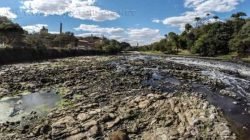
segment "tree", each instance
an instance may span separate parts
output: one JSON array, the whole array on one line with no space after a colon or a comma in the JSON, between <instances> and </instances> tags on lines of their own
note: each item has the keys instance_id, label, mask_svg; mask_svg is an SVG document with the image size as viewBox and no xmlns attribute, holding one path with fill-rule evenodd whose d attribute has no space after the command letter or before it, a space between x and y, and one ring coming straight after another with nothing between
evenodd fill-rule
<instances>
[{"instance_id":1,"label":"tree","mask_svg":"<svg viewBox=\"0 0 250 140\"><path fill-rule=\"evenodd\" d=\"M216 21L218 21L219 17L217 16L213 16L213 19Z\"/></svg>"},{"instance_id":2,"label":"tree","mask_svg":"<svg viewBox=\"0 0 250 140\"><path fill-rule=\"evenodd\" d=\"M200 17L195 17L196 24L196 28L199 27L201 19Z\"/></svg>"},{"instance_id":3,"label":"tree","mask_svg":"<svg viewBox=\"0 0 250 140\"><path fill-rule=\"evenodd\" d=\"M231 27L224 23L220 22L216 22L216 23L205 25L198 29L202 31L200 35L199 34L198 39L199 40L195 41L195 45L191 49L193 53L198 53L203 56L214 56L220 54L225 54L229 53L228 41L232 38L233 31Z\"/></svg>"},{"instance_id":4,"label":"tree","mask_svg":"<svg viewBox=\"0 0 250 140\"><path fill-rule=\"evenodd\" d=\"M74 33L68 32L64 33L63 33L55 36L54 39L51 40L53 41L52 43L53 45L51 46L60 47L76 47L78 42L78 40L74 35Z\"/></svg>"},{"instance_id":5,"label":"tree","mask_svg":"<svg viewBox=\"0 0 250 140\"><path fill-rule=\"evenodd\" d=\"M178 41L179 39L177 34L173 32L171 32L168 34L168 38L171 39L169 40L173 42L173 44L176 48L176 52L178 53L179 43Z\"/></svg>"},{"instance_id":6,"label":"tree","mask_svg":"<svg viewBox=\"0 0 250 140\"><path fill-rule=\"evenodd\" d=\"M201 36L195 43L194 46L191 47L191 52L194 53L200 53L198 54L205 56L203 55L208 55L208 48L207 44L208 44L207 40L208 36L206 35Z\"/></svg>"},{"instance_id":7,"label":"tree","mask_svg":"<svg viewBox=\"0 0 250 140\"><path fill-rule=\"evenodd\" d=\"M126 50L131 48L131 45L129 43L125 42L121 42L120 45L122 50Z\"/></svg>"},{"instance_id":8,"label":"tree","mask_svg":"<svg viewBox=\"0 0 250 140\"><path fill-rule=\"evenodd\" d=\"M36 33L32 34L27 34L24 39L24 44L25 42L26 46L30 47L45 48L46 47L44 43L43 42L43 41L40 36L40 34Z\"/></svg>"},{"instance_id":9,"label":"tree","mask_svg":"<svg viewBox=\"0 0 250 140\"><path fill-rule=\"evenodd\" d=\"M1 42L6 44L13 45L18 45L22 40L24 36L23 37L24 31L21 27L20 25L14 23L5 17L0 17L0 35L1 39L0 37Z\"/></svg>"},{"instance_id":10,"label":"tree","mask_svg":"<svg viewBox=\"0 0 250 140\"><path fill-rule=\"evenodd\" d=\"M189 32L189 31L193 28L191 24L190 25L189 23L185 25L185 31Z\"/></svg>"},{"instance_id":11,"label":"tree","mask_svg":"<svg viewBox=\"0 0 250 140\"><path fill-rule=\"evenodd\" d=\"M237 19L241 18L242 17L247 16L247 14L243 12L238 12L234 14L233 13L231 17Z\"/></svg>"},{"instance_id":12,"label":"tree","mask_svg":"<svg viewBox=\"0 0 250 140\"><path fill-rule=\"evenodd\" d=\"M250 21L248 21L241 29L237 35L231 40L230 41L230 47L231 51L237 51L238 53L238 54L242 55L246 53L246 50L250 49Z\"/></svg>"}]
</instances>

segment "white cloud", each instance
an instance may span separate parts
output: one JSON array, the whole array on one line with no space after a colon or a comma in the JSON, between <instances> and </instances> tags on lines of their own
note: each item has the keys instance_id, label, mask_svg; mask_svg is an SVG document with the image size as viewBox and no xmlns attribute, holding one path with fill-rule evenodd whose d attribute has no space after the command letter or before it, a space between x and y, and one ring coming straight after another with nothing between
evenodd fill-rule
<instances>
[{"instance_id":1,"label":"white cloud","mask_svg":"<svg viewBox=\"0 0 250 140\"><path fill-rule=\"evenodd\" d=\"M184 5L188 8L192 8L196 11L209 12L227 12L235 9L235 7L243 0L186 0Z\"/></svg>"},{"instance_id":2,"label":"white cloud","mask_svg":"<svg viewBox=\"0 0 250 140\"><path fill-rule=\"evenodd\" d=\"M179 30L184 30L185 28L185 24L190 23L190 24L194 24L194 21L195 17L205 17L206 15L206 13L200 12L186 12L182 15L180 16L165 18L167 19L163 20L163 24L179 27L181 29Z\"/></svg>"},{"instance_id":3,"label":"white cloud","mask_svg":"<svg viewBox=\"0 0 250 140\"><path fill-rule=\"evenodd\" d=\"M38 32L44 27L48 27L48 25L44 24L34 24L36 25L31 25L23 26L23 29L29 32L29 33L33 33Z\"/></svg>"},{"instance_id":4,"label":"white cloud","mask_svg":"<svg viewBox=\"0 0 250 140\"><path fill-rule=\"evenodd\" d=\"M64 15L64 14L74 18L85 20L101 21L110 20L114 20L120 17L118 13L111 11L103 9L94 5L95 4L95 0L23 0L23 5L22 7L26 12L34 14L44 14L45 16L52 15Z\"/></svg>"},{"instance_id":5,"label":"white cloud","mask_svg":"<svg viewBox=\"0 0 250 140\"><path fill-rule=\"evenodd\" d=\"M0 16L4 16L10 19L14 19L18 17L17 16L16 14L12 12L10 7L0 7Z\"/></svg>"},{"instance_id":6,"label":"white cloud","mask_svg":"<svg viewBox=\"0 0 250 140\"><path fill-rule=\"evenodd\" d=\"M91 25L81 24L79 27L75 28L75 30L80 31L94 32L101 33L106 33L111 34L120 33L124 31L124 29L120 28L113 28L115 27L108 28L104 28L97 25Z\"/></svg>"},{"instance_id":7,"label":"white cloud","mask_svg":"<svg viewBox=\"0 0 250 140\"><path fill-rule=\"evenodd\" d=\"M50 34L60 34L60 32L56 31L49 31Z\"/></svg>"},{"instance_id":8,"label":"white cloud","mask_svg":"<svg viewBox=\"0 0 250 140\"><path fill-rule=\"evenodd\" d=\"M111 39L115 39L121 42L126 41L124 42L128 42L133 45L137 45L138 42L140 46L141 45L145 45L150 44L163 38L164 37L160 35L160 31L158 29L142 28L131 28L127 29L121 28L117 28L111 27L107 28L101 27L97 25L90 25L82 24L78 27L74 29L78 31L83 31L86 33L79 34L76 36L82 36L84 37L92 35L101 37L102 35Z\"/></svg>"},{"instance_id":9,"label":"white cloud","mask_svg":"<svg viewBox=\"0 0 250 140\"><path fill-rule=\"evenodd\" d=\"M158 19L153 19L152 22L156 23L160 23L162 21Z\"/></svg>"},{"instance_id":10,"label":"white cloud","mask_svg":"<svg viewBox=\"0 0 250 140\"><path fill-rule=\"evenodd\" d=\"M80 33L82 34L78 34L75 36L82 37L86 37L93 36L102 37L104 35L100 33Z\"/></svg>"},{"instance_id":11,"label":"white cloud","mask_svg":"<svg viewBox=\"0 0 250 140\"><path fill-rule=\"evenodd\" d=\"M140 46L141 45L145 45L150 44L154 42L158 41L163 38L164 38L161 34L160 36L160 31L157 29L144 28L140 28L138 29L128 29L128 39L131 44L136 45L138 42Z\"/></svg>"},{"instance_id":12,"label":"white cloud","mask_svg":"<svg viewBox=\"0 0 250 140\"><path fill-rule=\"evenodd\" d=\"M163 21L164 24L174 26L180 27L181 30L183 30L186 23L194 24L194 18L197 17L201 17L201 18L205 17L207 13L209 13L213 15L213 13L218 12L228 12L234 10L239 3L243 1L244 0L185 0L184 5L187 8L191 8L192 10L186 12L181 15L182 16L169 17L164 20Z\"/></svg>"}]
</instances>

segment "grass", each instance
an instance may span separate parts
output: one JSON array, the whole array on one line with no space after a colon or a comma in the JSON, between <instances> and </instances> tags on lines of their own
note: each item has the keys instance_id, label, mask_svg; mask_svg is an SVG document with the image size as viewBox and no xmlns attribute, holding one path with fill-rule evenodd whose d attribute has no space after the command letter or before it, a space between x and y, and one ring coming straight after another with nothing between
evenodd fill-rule
<instances>
[{"instance_id":1,"label":"grass","mask_svg":"<svg viewBox=\"0 0 250 140\"><path fill-rule=\"evenodd\" d=\"M232 60L234 56L235 58L238 54L235 52L233 53L231 53L226 55L222 55L215 57L215 58L223 60Z\"/></svg>"},{"instance_id":2,"label":"grass","mask_svg":"<svg viewBox=\"0 0 250 140\"><path fill-rule=\"evenodd\" d=\"M192 54L190 51L186 50L180 50L178 53L178 55L185 56L195 56L195 54Z\"/></svg>"},{"instance_id":3,"label":"grass","mask_svg":"<svg viewBox=\"0 0 250 140\"><path fill-rule=\"evenodd\" d=\"M164 55L164 53L160 51L143 51L140 53L151 55Z\"/></svg>"},{"instance_id":4,"label":"grass","mask_svg":"<svg viewBox=\"0 0 250 140\"><path fill-rule=\"evenodd\" d=\"M221 55L214 57L207 57L205 58L214 59L228 61L234 60L233 59L233 58L238 56L239 55L235 52L225 55ZM199 55L195 54L192 54L190 51L186 50L180 50L178 54L176 55L181 56L188 56L192 57L192 56L194 57ZM167 55L163 53L165 52L157 51L144 51L140 52L143 54L154 55ZM244 62L249 63L250 63L250 56L243 58L240 59Z\"/></svg>"},{"instance_id":5,"label":"grass","mask_svg":"<svg viewBox=\"0 0 250 140\"><path fill-rule=\"evenodd\" d=\"M227 61L233 60L233 58L238 56L239 55L235 52L233 53L232 53L225 55L221 55L214 58ZM244 61L242 62L250 63L250 56L248 56L246 57L240 58L240 60Z\"/></svg>"},{"instance_id":6,"label":"grass","mask_svg":"<svg viewBox=\"0 0 250 140\"><path fill-rule=\"evenodd\" d=\"M64 48L66 49L60 48L25 48L19 47L21 48L0 48L0 65L7 64L23 62L27 62L45 60L50 59L61 58L78 56L97 55L101 55L110 54L105 52L96 50L85 50L77 49L71 48L73 49Z\"/></svg>"},{"instance_id":7,"label":"grass","mask_svg":"<svg viewBox=\"0 0 250 140\"><path fill-rule=\"evenodd\" d=\"M250 56L249 56L245 58L242 58L243 61L249 63L250 63Z\"/></svg>"},{"instance_id":8,"label":"grass","mask_svg":"<svg viewBox=\"0 0 250 140\"><path fill-rule=\"evenodd\" d=\"M59 108L62 108L69 107L73 106L74 103L72 103L74 102L68 99L63 99L55 105Z\"/></svg>"}]
</instances>

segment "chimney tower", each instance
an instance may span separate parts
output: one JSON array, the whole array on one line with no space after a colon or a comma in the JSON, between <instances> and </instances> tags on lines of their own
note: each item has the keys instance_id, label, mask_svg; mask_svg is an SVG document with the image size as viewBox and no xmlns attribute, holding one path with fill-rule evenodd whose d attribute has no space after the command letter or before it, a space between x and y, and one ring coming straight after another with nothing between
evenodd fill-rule
<instances>
[{"instance_id":1,"label":"chimney tower","mask_svg":"<svg viewBox=\"0 0 250 140\"><path fill-rule=\"evenodd\" d=\"M63 25L64 24L60 23L60 34L64 33L63 32Z\"/></svg>"}]
</instances>

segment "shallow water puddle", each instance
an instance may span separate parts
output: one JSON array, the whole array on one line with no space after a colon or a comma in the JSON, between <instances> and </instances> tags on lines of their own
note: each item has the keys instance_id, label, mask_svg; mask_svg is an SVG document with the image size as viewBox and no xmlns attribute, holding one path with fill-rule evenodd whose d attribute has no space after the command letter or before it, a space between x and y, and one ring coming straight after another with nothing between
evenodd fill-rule
<instances>
[{"instance_id":1,"label":"shallow water puddle","mask_svg":"<svg viewBox=\"0 0 250 140\"><path fill-rule=\"evenodd\" d=\"M159 71L160 70L151 69L151 73L150 77L147 79L143 81L142 80L142 85L147 86L151 86L153 88L159 89L163 91L164 92L172 92L176 90L181 83L178 79L173 76L170 76L165 73L164 75L164 73ZM150 69L146 69L149 70L150 70Z\"/></svg>"},{"instance_id":2,"label":"shallow water puddle","mask_svg":"<svg viewBox=\"0 0 250 140\"><path fill-rule=\"evenodd\" d=\"M17 97L13 97L1 99L0 102L0 123L6 122L7 121L12 122L21 120L22 117L29 114L33 111L38 112L36 113L44 114L51 109L55 107L58 101L60 101L60 96L58 95L54 92L38 92L36 93L30 94Z\"/></svg>"},{"instance_id":3,"label":"shallow water puddle","mask_svg":"<svg viewBox=\"0 0 250 140\"><path fill-rule=\"evenodd\" d=\"M193 84L193 87L194 91L204 94L206 98L209 102L217 107L219 107L223 112L228 121L230 122L233 130L238 133L239 136L243 139L245 139L249 137L250 131L250 115L246 110L247 106L243 104L235 104L236 100L232 98L227 96L223 96L216 92L211 91L207 86L199 84Z\"/></svg>"}]
</instances>

